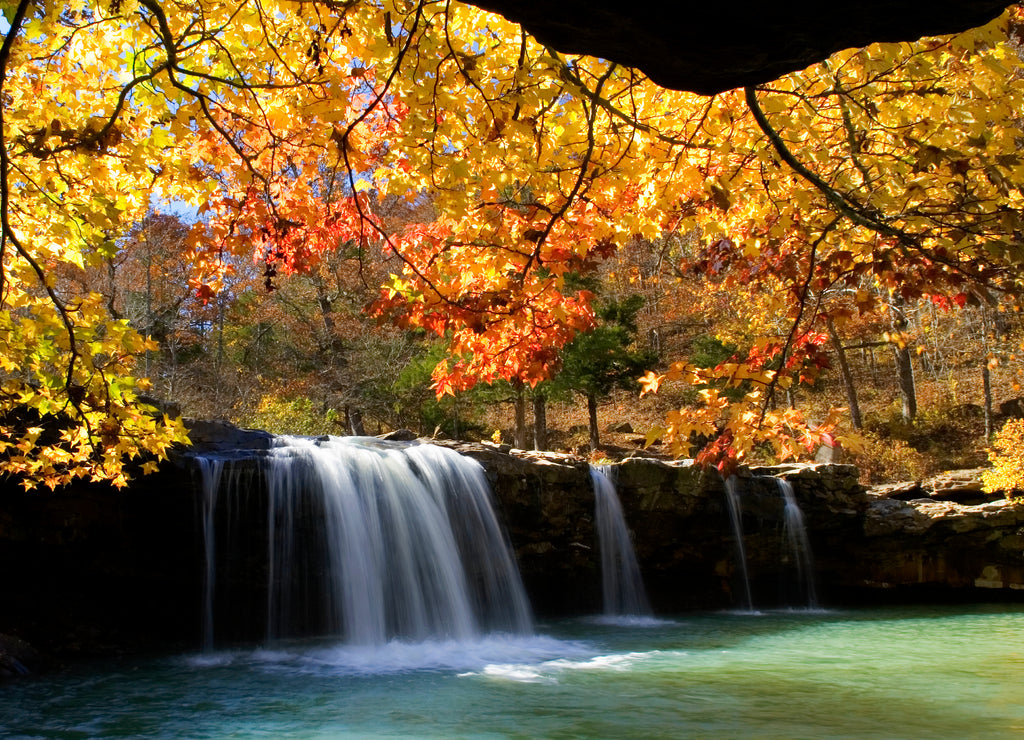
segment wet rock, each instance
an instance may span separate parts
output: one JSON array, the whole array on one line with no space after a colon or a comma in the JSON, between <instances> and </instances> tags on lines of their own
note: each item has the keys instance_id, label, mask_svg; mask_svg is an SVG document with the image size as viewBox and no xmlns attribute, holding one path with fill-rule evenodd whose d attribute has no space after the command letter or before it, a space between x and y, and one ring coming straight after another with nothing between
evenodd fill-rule
<instances>
[{"instance_id":1,"label":"wet rock","mask_svg":"<svg viewBox=\"0 0 1024 740\"><path fill-rule=\"evenodd\" d=\"M36 672L44 666L45 662L40 653L28 643L21 639L10 635L0 634L0 680L27 676Z\"/></svg>"}]
</instances>

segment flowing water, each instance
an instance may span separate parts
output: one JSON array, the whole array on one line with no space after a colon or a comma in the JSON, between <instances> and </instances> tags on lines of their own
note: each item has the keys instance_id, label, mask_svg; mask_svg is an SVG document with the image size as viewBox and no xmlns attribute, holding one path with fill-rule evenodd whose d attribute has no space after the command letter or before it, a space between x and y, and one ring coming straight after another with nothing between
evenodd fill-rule
<instances>
[{"instance_id":1,"label":"flowing water","mask_svg":"<svg viewBox=\"0 0 1024 740\"><path fill-rule=\"evenodd\" d=\"M725 480L725 493L736 546L736 556L737 566L741 582L743 603L739 607L747 611L753 611L753 601L748 570L742 523L742 505L738 489L738 480L735 476L731 476Z\"/></svg>"},{"instance_id":2,"label":"flowing water","mask_svg":"<svg viewBox=\"0 0 1024 740\"><path fill-rule=\"evenodd\" d=\"M338 636L355 645L379 645L395 638L419 641L433 638L467 640L493 630L522 634L532 631L532 616L512 553L491 504L489 487L480 463L435 445L386 443L368 438L311 438L280 437L268 456L257 459L266 488L266 508L255 521L266 534L262 558L239 557L240 545L232 540L240 510L248 508L251 535L254 482L238 474L253 467L253 459L238 467L231 460L199 459L205 497L203 512L206 565L204 601L204 648L215 646L218 577L245 577L255 561L266 563L265 638L271 641L309 633ZM224 559L242 561L237 567Z\"/></svg>"},{"instance_id":3,"label":"flowing water","mask_svg":"<svg viewBox=\"0 0 1024 740\"><path fill-rule=\"evenodd\" d=\"M651 612L631 538L612 476L612 469L599 466L591 466L590 471L595 497L595 523L601 560L603 606L605 616L611 618L636 618L649 617Z\"/></svg>"},{"instance_id":4,"label":"flowing water","mask_svg":"<svg viewBox=\"0 0 1024 740\"><path fill-rule=\"evenodd\" d=\"M797 592L797 603L813 610L819 607L816 590L813 555L802 511L798 505L792 483L779 477L777 483L784 500L784 532L791 561L794 567Z\"/></svg>"},{"instance_id":5,"label":"flowing water","mask_svg":"<svg viewBox=\"0 0 1024 740\"><path fill-rule=\"evenodd\" d=\"M913 739L1014 738L1024 735L1024 606L984 606L964 608L873 609L842 612L690 615L642 628L613 627L585 620L540 625L537 636L494 635L462 640L434 640L357 646L329 641L285 642L274 647L92 664L0 687L0 737L11 739L126 738L273 738L277 740L324 738L855 738Z\"/></svg>"}]
</instances>

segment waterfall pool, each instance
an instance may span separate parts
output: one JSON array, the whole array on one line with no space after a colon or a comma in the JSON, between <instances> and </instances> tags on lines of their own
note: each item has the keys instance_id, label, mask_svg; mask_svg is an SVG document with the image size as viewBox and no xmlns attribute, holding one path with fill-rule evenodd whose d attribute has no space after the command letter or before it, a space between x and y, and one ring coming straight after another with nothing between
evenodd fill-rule
<instances>
[{"instance_id":1,"label":"waterfall pool","mask_svg":"<svg viewBox=\"0 0 1024 740\"><path fill-rule=\"evenodd\" d=\"M986 605L967 607L878 608L838 611L694 614L672 619L594 619L541 623L535 636L493 635L459 641L391 642L366 648L320 640L277 643L269 647L94 663L0 686L0 738L34 738L640 738L1010 738L1024 735L1024 605Z\"/></svg>"}]
</instances>

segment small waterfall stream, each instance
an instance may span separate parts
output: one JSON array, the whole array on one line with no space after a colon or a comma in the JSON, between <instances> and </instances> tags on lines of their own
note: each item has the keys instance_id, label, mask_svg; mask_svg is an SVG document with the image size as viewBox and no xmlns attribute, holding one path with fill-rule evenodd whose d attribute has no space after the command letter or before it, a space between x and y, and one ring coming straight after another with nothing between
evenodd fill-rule
<instances>
[{"instance_id":1,"label":"small waterfall stream","mask_svg":"<svg viewBox=\"0 0 1024 740\"><path fill-rule=\"evenodd\" d=\"M777 484L784 501L784 534L795 569L798 596L802 605L810 609L817 609L818 605L815 582L813 556L803 514L796 499L792 483L782 478L777 478Z\"/></svg>"},{"instance_id":2,"label":"small waterfall stream","mask_svg":"<svg viewBox=\"0 0 1024 740\"><path fill-rule=\"evenodd\" d=\"M431 445L387 443L367 438L281 438L257 463L266 487L266 640L293 636L296 622L312 624L318 633L342 637L348 644L375 645L394 639L418 641L431 638L464 640L492 631L526 634L533 630L530 609L507 538L494 513L483 468L477 462L444 448ZM225 566L215 561L219 550L215 511L249 495L255 483L231 474L237 463L229 459L197 458L205 495L203 519L207 564L204 597L204 647L213 647L218 575Z\"/></svg>"},{"instance_id":3,"label":"small waterfall stream","mask_svg":"<svg viewBox=\"0 0 1024 740\"><path fill-rule=\"evenodd\" d=\"M782 603L790 607L817 609L818 605L814 576L813 556L802 512L796 498L792 483L782 478L766 477L758 480L774 481L783 502L782 551L782 561L792 563L792 568L780 573L780 595ZM746 611L754 611L742 521L742 509L738 478L732 476L725 481L725 491L736 547L737 566L742 582L744 603L740 608Z\"/></svg>"},{"instance_id":4,"label":"small waterfall stream","mask_svg":"<svg viewBox=\"0 0 1024 740\"><path fill-rule=\"evenodd\" d=\"M635 553L612 476L614 471L608 467L591 465L590 471L595 497L595 518L601 561L603 606L605 617L649 617L651 612Z\"/></svg>"},{"instance_id":5,"label":"small waterfall stream","mask_svg":"<svg viewBox=\"0 0 1024 740\"><path fill-rule=\"evenodd\" d=\"M740 608L746 611L753 611L753 601L748 570L742 523L742 507L738 487L738 480L735 476L731 476L725 480L725 491L736 547L737 562L742 582L743 592L743 602Z\"/></svg>"}]
</instances>

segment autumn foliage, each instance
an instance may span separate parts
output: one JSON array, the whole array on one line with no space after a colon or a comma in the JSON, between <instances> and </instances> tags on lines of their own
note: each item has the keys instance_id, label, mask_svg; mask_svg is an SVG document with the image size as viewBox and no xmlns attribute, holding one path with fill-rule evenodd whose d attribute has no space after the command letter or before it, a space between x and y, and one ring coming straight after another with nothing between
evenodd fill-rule
<instances>
[{"instance_id":1,"label":"autumn foliage","mask_svg":"<svg viewBox=\"0 0 1024 740\"><path fill-rule=\"evenodd\" d=\"M989 453L989 458L993 468L983 474L984 489L989 492L1003 491L1008 498L1024 490L1024 420L1017 419L1008 421L996 435Z\"/></svg>"},{"instance_id":2,"label":"autumn foliage","mask_svg":"<svg viewBox=\"0 0 1024 740\"><path fill-rule=\"evenodd\" d=\"M671 381L697 387L700 403L675 410L650 437L725 470L765 444L784 459L841 441L839 411L813 423L777 400L788 389L812 382L826 367L823 352L827 318L839 329L924 298L948 308L1013 296L1020 287L1023 165L1018 152L1023 104L1016 39L1020 10L963 35L850 50L768 85L707 97L659 88L637 71L602 60L561 55L502 18L456 2L260 2L127 0L39 5L26 1L4 4L9 30L0 51L2 106L2 275L0 451L6 471L52 487L80 476L124 482L124 460L162 455L184 437L181 423L142 404L138 359L155 345L99 298L72 290L74 272L100 269L118 252L120 239L159 202L198 214L184 249L196 297L212 302L244 258L257 264L269 289L284 275L313 272L342 246L379 254L386 273L370 311L383 319L444 337L448 351L433 373L438 395L497 380L534 385L559 371L559 349L594 324L593 295L578 281L627 244L685 237L694 248L686 255L668 255L678 271L746 296L740 314L750 340L741 354L711 369L680 362L644 375L644 393ZM383 205L396 199L429 205L429 218L392 225Z\"/></svg>"}]
</instances>

